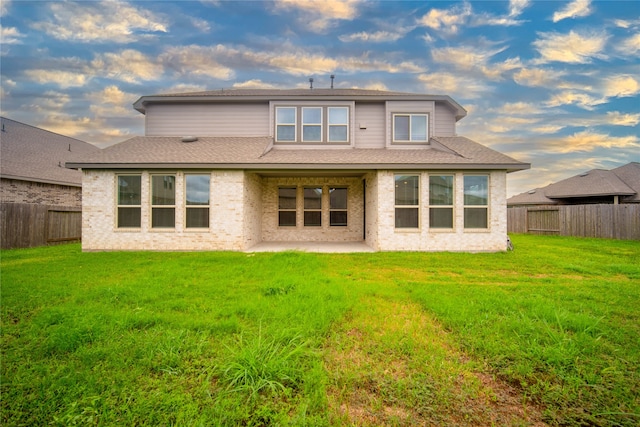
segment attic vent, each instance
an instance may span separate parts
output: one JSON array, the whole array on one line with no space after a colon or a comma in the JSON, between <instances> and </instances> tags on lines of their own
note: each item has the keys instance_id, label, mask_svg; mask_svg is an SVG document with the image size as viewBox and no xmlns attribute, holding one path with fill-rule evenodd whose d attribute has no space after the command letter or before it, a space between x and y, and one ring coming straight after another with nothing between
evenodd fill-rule
<instances>
[{"instance_id":1,"label":"attic vent","mask_svg":"<svg viewBox=\"0 0 640 427\"><path fill-rule=\"evenodd\" d=\"M528 194L535 194L536 192L536 190L532 190L528 191Z\"/></svg>"},{"instance_id":2,"label":"attic vent","mask_svg":"<svg viewBox=\"0 0 640 427\"><path fill-rule=\"evenodd\" d=\"M183 136L181 139L182 142L185 143L194 142L198 140L199 139L195 136Z\"/></svg>"},{"instance_id":3,"label":"attic vent","mask_svg":"<svg viewBox=\"0 0 640 427\"><path fill-rule=\"evenodd\" d=\"M585 172L581 174L578 176L583 177L588 175L588 172Z\"/></svg>"}]
</instances>

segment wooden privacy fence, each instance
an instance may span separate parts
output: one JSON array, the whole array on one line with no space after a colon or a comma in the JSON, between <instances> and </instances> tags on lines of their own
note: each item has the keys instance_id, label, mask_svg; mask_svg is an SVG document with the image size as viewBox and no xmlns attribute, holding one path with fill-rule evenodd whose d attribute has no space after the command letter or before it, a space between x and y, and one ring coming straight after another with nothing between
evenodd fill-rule
<instances>
[{"instance_id":1,"label":"wooden privacy fence","mask_svg":"<svg viewBox=\"0 0 640 427\"><path fill-rule=\"evenodd\" d=\"M508 208L508 233L521 233L555 235L604 238L636 240L640 240L640 204L591 204L587 205L571 205L512 207Z\"/></svg>"},{"instance_id":2,"label":"wooden privacy fence","mask_svg":"<svg viewBox=\"0 0 640 427\"><path fill-rule=\"evenodd\" d=\"M2 249L40 246L71 241L77 241L81 239L81 210L77 208L17 203L1 203L0 208L0 241Z\"/></svg>"}]
</instances>

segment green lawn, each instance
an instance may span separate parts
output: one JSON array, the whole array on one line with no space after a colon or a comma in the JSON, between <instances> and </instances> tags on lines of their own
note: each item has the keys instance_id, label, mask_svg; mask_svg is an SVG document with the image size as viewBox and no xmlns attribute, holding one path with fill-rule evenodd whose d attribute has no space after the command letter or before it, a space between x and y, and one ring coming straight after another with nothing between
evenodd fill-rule
<instances>
[{"instance_id":1,"label":"green lawn","mask_svg":"<svg viewBox=\"0 0 640 427\"><path fill-rule=\"evenodd\" d=\"M271 253L157 253L137 252L81 253L79 244L1 252L1 302L2 338L0 418L1 425L297 425L541 425L630 426L640 424L640 242L514 235L514 252L489 254L424 253L311 254L295 252Z\"/></svg>"}]
</instances>

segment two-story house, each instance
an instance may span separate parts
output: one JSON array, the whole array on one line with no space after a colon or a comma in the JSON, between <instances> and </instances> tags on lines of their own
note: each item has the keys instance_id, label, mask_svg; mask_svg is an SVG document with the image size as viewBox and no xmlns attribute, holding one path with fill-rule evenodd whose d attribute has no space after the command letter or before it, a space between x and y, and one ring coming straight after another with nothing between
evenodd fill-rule
<instances>
[{"instance_id":1,"label":"two-story house","mask_svg":"<svg viewBox=\"0 0 640 427\"><path fill-rule=\"evenodd\" d=\"M66 166L83 169L83 250L247 250L261 242L363 242L377 251L502 251L507 247L506 203L506 174L530 166L456 134L456 124L467 112L448 96L351 89L310 89L266 90L228 90L144 96L134 103L135 109L145 115L145 136L133 138Z\"/></svg>"}]
</instances>

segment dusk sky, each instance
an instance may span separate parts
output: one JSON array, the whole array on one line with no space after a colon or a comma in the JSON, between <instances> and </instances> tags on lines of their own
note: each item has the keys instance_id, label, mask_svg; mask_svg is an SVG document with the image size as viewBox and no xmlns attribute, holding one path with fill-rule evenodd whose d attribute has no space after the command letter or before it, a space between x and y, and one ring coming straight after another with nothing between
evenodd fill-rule
<instances>
[{"instance_id":1,"label":"dusk sky","mask_svg":"<svg viewBox=\"0 0 640 427\"><path fill-rule=\"evenodd\" d=\"M1 114L5 117L102 146L144 134L144 116L133 109L132 103L144 95L235 88L306 88L310 77L314 77L314 87L329 87L331 73L336 75L335 86L449 95L467 110L468 116L459 121L457 133L532 165L531 170L508 175L509 196L597 168L610 169L640 159L640 2L578 0L570 2L526 0L467 2L364 1L360 0L198 1L77 2L1 0Z\"/></svg>"}]
</instances>

